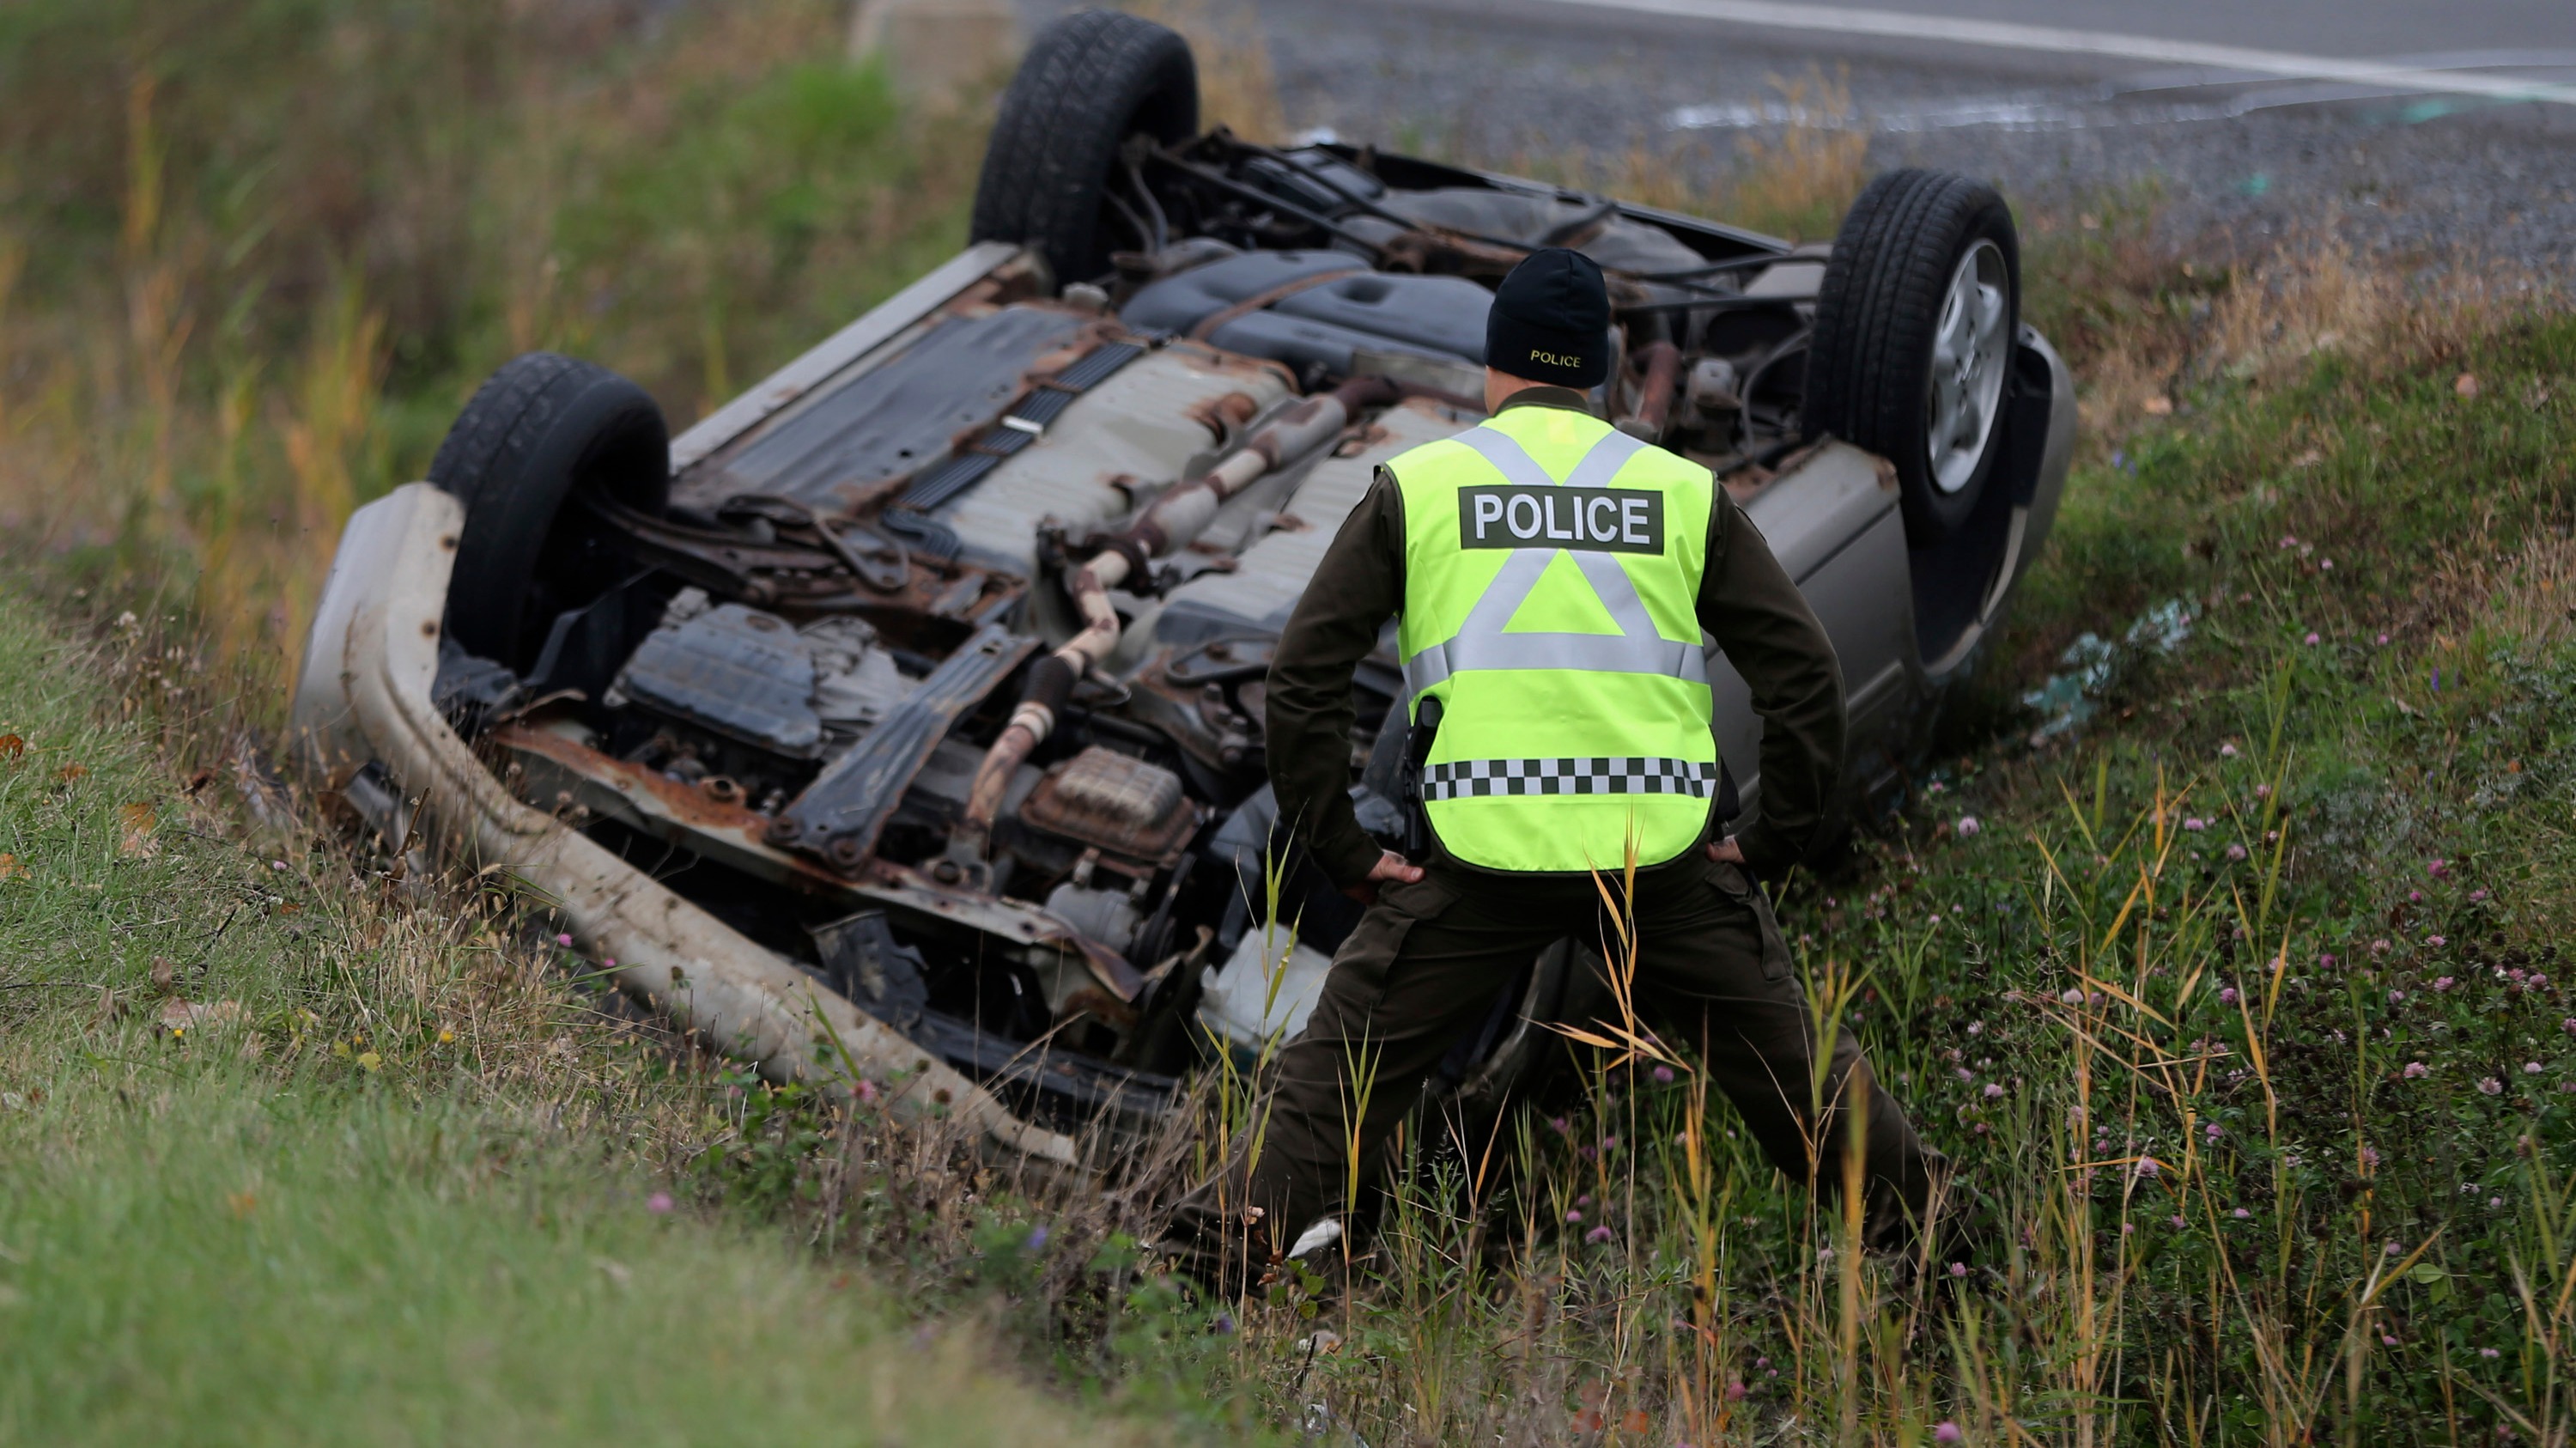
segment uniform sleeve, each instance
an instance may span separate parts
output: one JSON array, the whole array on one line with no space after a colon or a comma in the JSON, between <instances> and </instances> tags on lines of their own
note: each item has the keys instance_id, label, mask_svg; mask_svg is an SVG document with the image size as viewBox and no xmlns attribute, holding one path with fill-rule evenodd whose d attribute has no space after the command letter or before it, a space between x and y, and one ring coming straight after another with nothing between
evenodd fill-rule
<instances>
[{"instance_id":1,"label":"uniform sleeve","mask_svg":"<svg viewBox=\"0 0 2576 1448\"><path fill-rule=\"evenodd\" d=\"M1775 874L1798 862L1812 843L1840 780L1846 727L1842 677L1830 638L1749 518L1720 491L1698 603L1698 618L1748 685L1753 708L1761 720L1759 818L1737 838L1748 864L1760 873Z\"/></svg>"},{"instance_id":2,"label":"uniform sleeve","mask_svg":"<svg viewBox=\"0 0 2576 1448\"><path fill-rule=\"evenodd\" d=\"M1338 887L1362 880L1381 854L1379 847L1358 824L1350 796L1355 669L1374 650L1383 624L1400 610L1403 593L1403 523L1401 495L1382 469L1328 548L1291 614L1270 668L1265 715L1267 760L1280 815Z\"/></svg>"}]
</instances>

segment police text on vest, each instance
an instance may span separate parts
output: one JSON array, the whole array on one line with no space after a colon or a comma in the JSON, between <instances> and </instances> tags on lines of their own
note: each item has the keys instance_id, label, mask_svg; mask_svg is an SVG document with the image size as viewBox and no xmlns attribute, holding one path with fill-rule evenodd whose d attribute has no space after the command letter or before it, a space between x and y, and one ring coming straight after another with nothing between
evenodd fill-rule
<instances>
[{"instance_id":1,"label":"police text on vest","mask_svg":"<svg viewBox=\"0 0 2576 1448\"><path fill-rule=\"evenodd\" d=\"M1563 548L1584 551L1660 554L1664 547L1663 495L1658 491L1608 488L1540 488L1486 485L1459 489L1461 548Z\"/></svg>"}]
</instances>

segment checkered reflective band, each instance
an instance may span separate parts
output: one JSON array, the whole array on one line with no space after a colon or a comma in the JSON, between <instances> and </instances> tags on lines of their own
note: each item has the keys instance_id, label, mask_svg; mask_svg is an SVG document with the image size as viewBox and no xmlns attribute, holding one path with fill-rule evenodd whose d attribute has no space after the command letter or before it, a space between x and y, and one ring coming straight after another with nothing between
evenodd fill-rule
<instances>
[{"instance_id":1,"label":"checkered reflective band","mask_svg":"<svg viewBox=\"0 0 2576 1448\"><path fill-rule=\"evenodd\" d=\"M1424 771L1423 798L1427 801L1496 796L1555 795L1682 794L1705 798L1716 792L1720 768L1719 763L1648 757L1468 760L1431 764Z\"/></svg>"}]
</instances>

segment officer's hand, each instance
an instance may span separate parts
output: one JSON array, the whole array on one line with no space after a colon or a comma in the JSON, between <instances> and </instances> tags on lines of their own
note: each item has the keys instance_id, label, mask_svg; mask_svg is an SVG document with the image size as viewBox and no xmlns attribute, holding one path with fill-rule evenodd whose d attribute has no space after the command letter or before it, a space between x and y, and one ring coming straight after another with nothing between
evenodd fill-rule
<instances>
[{"instance_id":1,"label":"officer's hand","mask_svg":"<svg viewBox=\"0 0 2576 1448\"><path fill-rule=\"evenodd\" d=\"M1706 847L1709 857L1715 862L1741 865L1745 863L1745 858L1739 845L1733 836L1710 843Z\"/></svg>"},{"instance_id":2,"label":"officer's hand","mask_svg":"<svg viewBox=\"0 0 2576 1448\"><path fill-rule=\"evenodd\" d=\"M1392 851L1383 851L1362 881L1344 889L1343 893L1365 905L1375 905L1378 895L1378 886L1382 883L1411 883L1422 879L1423 870Z\"/></svg>"}]
</instances>

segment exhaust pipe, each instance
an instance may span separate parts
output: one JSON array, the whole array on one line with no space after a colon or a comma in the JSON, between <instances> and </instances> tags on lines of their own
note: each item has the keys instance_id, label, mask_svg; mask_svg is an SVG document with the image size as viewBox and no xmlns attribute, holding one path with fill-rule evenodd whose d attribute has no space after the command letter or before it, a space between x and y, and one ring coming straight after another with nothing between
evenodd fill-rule
<instances>
[{"instance_id":1,"label":"exhaust pipe","mask_svg":"<svg viewBox=\"0 0 2576 1448\"><path fill-rule=\"evenodd\" d=\"M1132 577L1143 578L1152 559L1169 555L1200 536L1226 502L1262 477L1334 439L1363 411L1391 405L1401 395L1396 384L1380 376L1352 378L1330 393L1304 399L1259 428L1239 448L1206 473L1169 489L1126 527L1101 539L1101 550L1067 576L1066 588L1086 623L1070 641L1032 666L1020 703L977 770L964 811L950 838L949 858L979 863L988 857L991 830L1009 782L1021 763L1049 736L1074 684L1117 648L1123 627L1106 593Z\"/></svg>"}]
</instances>

